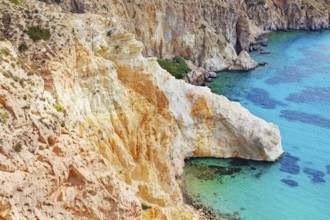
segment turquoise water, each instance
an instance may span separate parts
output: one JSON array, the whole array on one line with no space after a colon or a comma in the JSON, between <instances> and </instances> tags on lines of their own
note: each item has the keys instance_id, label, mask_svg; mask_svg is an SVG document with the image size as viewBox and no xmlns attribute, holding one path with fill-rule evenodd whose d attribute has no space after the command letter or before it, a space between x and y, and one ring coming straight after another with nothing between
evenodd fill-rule
<instances>
[{"instance_id":1,"label":"turquoise water","mask_svg":"<svg viewBox=\"0 0 330 220\"><path fill-rule=\"evenodd\" d=\"M208 159L195 159L187 161L183 178L189 194L204 205L220 212L232 213L237 210L243 220L330 220L330 32L296 32L271 34L268 39L270 44L264 50L273 53L269 55L251 54L257 61L266 61L268 65L247 73L221 73L219 78L207 85L216 93L224 95L231 100L238 101L254 114L278 125L281 131L283 148L287 152L286 156L274 164L251 162L242 166L234 166L229 164L230 160ZM241 169L232 175L220 175L216 169L207 166L212 165ZM200 172L206 171L205 167L211 170L211 178L201 177ZM198 172L196 167L202 167Z\"/></svg>"}]
</instances>

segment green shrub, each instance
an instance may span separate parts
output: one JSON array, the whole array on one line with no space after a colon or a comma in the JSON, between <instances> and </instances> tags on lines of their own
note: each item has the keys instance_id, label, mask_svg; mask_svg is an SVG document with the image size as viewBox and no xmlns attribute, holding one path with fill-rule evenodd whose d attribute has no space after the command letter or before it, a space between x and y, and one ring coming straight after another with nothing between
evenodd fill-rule
<instances>
[{"instance_id":1,"label":"green shrub","mask_svg":"<svg viewBox=\"0 0 330 220\"><path fill-rule=\"evenodd\" d=\"M64 107L57 103L54 105L54 108L59 112L63 112L64 114L65 110Z\"/></svg>"},{"instance_id":2,"label":"green shrub","mask_svg":"<svg viewBox=\"0 0 330 220\"><path fill-rule=\"evenodd\" d=\"M258 5L265 5L265 0L259 0L258 3Z\"/></svg>"},{"instance_id":3,"label":"green shrub","mask_svg":"<svg viewBox=\"0 0 330 220\"><path fill-rule=\"evenodd\" d=\"M199 28L200 29L206 30L204 29L206 29L206 25L205 24L201 24Z\"/></svg>"},{"instance_id":4,"label":"green shrub","mask_svg":"<svg viewBox=\"0 0 330 220\"><path fill-rule=\"evenodd\" d=\"M22 148L22 144L21 143L17 143L16 146L15 144L13 148L15 152L21 152Z\"/></svg>"},{"instance_id":5,"label":"green shrub","mask_svg":"<svg viewBox=\"0 0 330 220\"><path fill-rule=\"evenodd\" d=\"M182 57L178 56L177 56L172 60L174 61L164 60L158 59L158 62L161 67L166 70L177 79L182 79L185 75L191 71L191 70L187 65L185 61Z\"/></svg>"},{"instance_id":6,"label":"green shrub","mask_svg":"<svg viewBox=\"0 0 330 220\"><path fill-rule=\"evenodd\" d=\"M9 119L9 117L7 113L0 113L0 118L3 124L6 124L8 119Z\"/></svg>"},{"instance_id":7,"label":"green shrub","mask_svg":"<svg viewBox=\"0 0 330 220\"><path fill-rule=\"evenodd\" d=\"M28 29L27 33L32 40L35 41L41 40L41 39L46 41L49 40L50 36L50 31L47 29L43 29L39 27L35 26L29 28Z\"/></svg>"},{"instance_id":8,"label":"green shrub","mask_svg":"<svg viewBox=\"0 0 330 220\"><path fill-rule=\"evenodd\" d=\"M309 8L309 10L314 10L316 8L312 5L310 5Z\"/></svg>"},{"instance_id":9,"label":"green shrub","mask_svg":"<svg viewBox=\"0 0 330 220\"><path fill-rule=\"evenodd\" d=\"M22 52L26 51L28 49L28 45L27 47L26 42L25 44L24 42L20 44L18 48L19 51Z\"/></svg>"},{"instance_id":10,"label":"green shrub","mask_svg":"<svg viewBox=\"0 0 330 220\"><path fill-rule=\"evenodd\" d=\"M1 54L6 56L10 55L10 50L7 48L1 48L0 50Z\"/></svg>"},{"instance_id":11,"label":"green shrub","mask_svg":"<svg viewBox=\"0 0 330 220\"><path fill-rule=\"evenodd\" d=\"M152 207L142 203L142 210L147 210L152 208Z\"/></svg>"},{"instance_id":12,"label":"green shrub","mask_svg":"<svg viewBox=\"0 0 330 220\"><path fill-rule=\"evenodd\" d=\"M54 2L58 4L62 3L64 1L62 0L54 0L50 1L46 0L39 0L37 1L43 2L49 4Z\"/></svg>"},{"instance_id":13,"label":"green shrub","mask_svg":"<svg viewBox=\"0 0 330 220\"><path fill-rule=\"evenodd\" d=\"M18 0L9 0L10 2L15 4L19 4Z\"/></svg>"}]
</instances>

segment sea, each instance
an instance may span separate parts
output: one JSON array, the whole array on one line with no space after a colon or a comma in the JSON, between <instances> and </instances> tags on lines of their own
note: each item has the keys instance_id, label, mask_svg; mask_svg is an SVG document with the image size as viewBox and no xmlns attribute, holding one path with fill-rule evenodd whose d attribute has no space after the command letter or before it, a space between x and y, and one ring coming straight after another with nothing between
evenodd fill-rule
<instances>
[{"instance_id":1,"label":"sea","mask_svg":"<svg viewBox=\"0 0 330 220\"><path fill-rule=\"evenodd\" d=\"M188 195L196 202L216 212L229 215L235 213L243 220L330 220L330 31L314 32L293 31L272 33L268 37L269 46L262 49L272 54L263 55L258 52L249 53L257 62L265 62L269 64L249 72L219 72L219 77L207 85L215 93L226 96L230 100L238 102L252 113L261 118L278 125L282 138L282 146L287 154L275 163L260 162L229 159L219 159L205 158L186 160L182 179Z\"/></svg>"}]
</instances>

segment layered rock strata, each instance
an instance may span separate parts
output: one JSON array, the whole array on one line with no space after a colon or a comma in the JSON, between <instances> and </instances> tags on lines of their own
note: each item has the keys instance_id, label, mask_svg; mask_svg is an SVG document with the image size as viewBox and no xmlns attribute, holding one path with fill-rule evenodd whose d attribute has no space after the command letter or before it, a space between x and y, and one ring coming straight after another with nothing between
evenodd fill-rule
<instances>
[{"instance_id":1,"label":"layered rock strata","mask_svg":"<svg viewBox=\"0 0 330 220\"><path fill-rule=\"evenodd\" d=\"M0 61L0 183L0 215L2 219L187 219L198 219L197 213L183 202L177 178L181 174L185 158L205 156L220 157L240 157L248 159L274 161L283 153L279 131L277 127L252 115L238 103L229 101L225 97L212 94L208 88L195 87L173 77L159 66L155 58L142 56L143 44L135 39L134 35L122 30L115 17L107 18L89 13L83 14L63 13L60 7L37 1L14 1L0 0ZM41 30L43 41L36 38L37 30ZM74 10L89 10L88 5L82 8L78 5ZM117 20L123 19L118 15Z\"/></svg>"}]
</instances>

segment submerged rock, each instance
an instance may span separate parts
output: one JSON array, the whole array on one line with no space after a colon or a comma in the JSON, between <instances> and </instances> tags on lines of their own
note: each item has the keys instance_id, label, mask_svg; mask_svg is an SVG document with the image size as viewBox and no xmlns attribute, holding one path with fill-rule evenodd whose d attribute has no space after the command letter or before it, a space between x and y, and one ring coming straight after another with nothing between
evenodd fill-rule
<instances>
[{"instance_id":1,"label":"submerged rock","mask_svg":"<svg viewBox=\"0 0 330 220\"><path fill-rule=\"evenodd\" d=\"M200 180L213 180L219 177L215 171L215 170L210 169L206 166L194 164L190 164L186 166L189 167L185 169L187 169L189 173L193 174L194 176Z\"/></svg>"},{"instance_id":2,"label":"submerged rock","mask_svg":"<svg viewBox=\"0 0 330 220\"><path fill-rule=\"evenodd\" d=\"M268 46L268 42L267 41L263 41L262 43L261 41L261 45L265 47Z\"/></svg>"},{"instance_id":3,"label":"submerged rock","mask_svg":"<svg viewBox=\"0 0 330 220\"><path fill-rule=\"evenodd\" d=\"M258 53L265 55L271 54L271 52L265 51L261 51Z\"/></svg>"},{"instance_id":4,"label":"submerged rock","mask_svg":"<svg viewBox=\"0 0 330 220\"><path fill-rule=\"evenodd\" d=\"M294 181L295 180L285 179L281 179L281 183L282 182L291 187L297 187L299 185L298 182Z\"/></svg>"},{"instance_id":5,"label":"submerged rock","mask_svg":"<svg viewBox=\"0 0 330 220\"><path fill-rule=\"evenodd\" d=\"M258 62L259 66L265 66L269 63L265 62L259 62L259 64Z\"/></svg>"},{"instance_id":6,"label":"submerged rock","mask_svg":"<svg viewBox=\"0 0 330 220\"><path fill-rule=\"evenodd\" d=\"M239 168L233 167L235 168L227 167L213 165L209 165L208 168L215 169L217 174L224 175L231 175L233 174L241 171L241 168Z\"/></svg>"},{"instance_id":7,"label":"submerged rock","mask_svg":"<svg viewBox=\"0 0 330 220\"><path fill-rule=\"evenodd\" d=\"M260 178L263 174L263 172L257 172L259 173L255 174L255 178L257 179L261 179Z\"/></svg>"},{"instance_id":8,"label":"submerged rock","mask_svg":"<svg viewBox=\"0 0 330 220\"><path fill-rule=\"evenodd\" d=\"M300 173L300 168L297 164L297 163L300 159L297 157L292 156L290 153L286 153L286 155L280 160L281 168L280 166L280 171L296 175Z\"/></svg>"},{"instance_id":9,"label":"submerged rock","mask_svg":"<svg viewBox=\"0 0 330 220\"><path fill-rule=\"evenodd\" d=\"M230 159L229 164L232 166L247 166L249 165L249 161L247 160L242 159L238 158L233 158L235 159Z\"/></svg>"},{"instance_id":10,"label":"submerged rock","mask_svg":"<svg viewBox=\"0 0 330 220\"><path fill-rule=\"evenodd\" d=\"M307 168L309 167L305 168L304 168L303 172L308 175L308 176L314 184L315 183L324 183L326 182L324 178L323 178L325 175L326 174L321 171L311 168Z\"/></svg>"}]
</instances>

